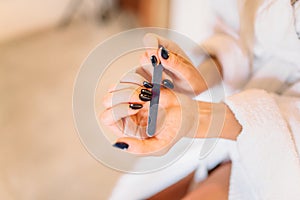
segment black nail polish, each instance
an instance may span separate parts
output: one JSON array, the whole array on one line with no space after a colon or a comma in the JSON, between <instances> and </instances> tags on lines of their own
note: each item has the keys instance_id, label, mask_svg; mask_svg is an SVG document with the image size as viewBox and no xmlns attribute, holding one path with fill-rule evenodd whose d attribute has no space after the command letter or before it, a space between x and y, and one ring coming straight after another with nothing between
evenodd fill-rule
<instances>
[{"instance_id":1,"label":"black nail polish","mask_svg":"<svg viewBox=\"0 0 300 200\"><path fill-rule=\"evenodd\" d=\"M150 96L143 94L139 94L139 96L140 100L145 101L151 101L151 96Z\"/></svg>"},{"instance_id":2,"label":"black nail polish","mask_svg":"<svg viewBox=\"0 0 300 200\"><path fill-rule=\"evenodd\" d=\"M152 96L152 92L146 89L141 89L141 93L149 96Z\"/></svg>"},{"instance_id":3,"label":"black nail polish","mask_svg":"<svg viewBox=\"0 0 300 200\"><path fill-rule=\"evenodd\" d=\"M141 104L129 104L129 107L134 110L140 109L144 106Z\"/></svg>"},{"instance_id":4,"label":"black nail polish","mask_svg":"<svg viewBox=\"0 0 300 200\"><path fill-rule=\"evenodd\" d=\"M157 60L156 56L152 55L150 59L153 67L155 67L157 63Z\"/></svg>"},{"instance_id":5,"label":"black nail polish","mask_svg":"<svg viewBox=\"0 0 300 200\"><path fill-rule=\"evenodd\" d=\"M129 145L126 143L122 142L118 142L114 144L113 147L114 147L125 150L128 149Z\"/></svg>"},{"instance_id":6,"label":"black nail polish","mask_svg":"<svg viewBox=\"0 0 300 200\"><path fill-rule=\"evenodd\" d=\"M144 87L149 88L153 88L153 84L150 83L146 81L144 81L143 84Z\"/></svg>"},{"instance_id":7,"label":"black nail polish","mask_svg":"<svg viewBox=\"0 0 300 200\"><path fill-rule=\"evenodd\" d=\"M170 80L166 79L162 81L162 85L167 88L172 89L174 88L174 85Z\"/></svg>"},{"instance_id":8,"label":"black nail polish","mask_svg":"<svg viewBox=\"0 0 300 200\"><path fill-rule=\"evenodd\" d=\"M161 47L161 54L162 58L167 59L169 58L169 54L167 50L163 47Z\"/></svg>"}]
</instances>

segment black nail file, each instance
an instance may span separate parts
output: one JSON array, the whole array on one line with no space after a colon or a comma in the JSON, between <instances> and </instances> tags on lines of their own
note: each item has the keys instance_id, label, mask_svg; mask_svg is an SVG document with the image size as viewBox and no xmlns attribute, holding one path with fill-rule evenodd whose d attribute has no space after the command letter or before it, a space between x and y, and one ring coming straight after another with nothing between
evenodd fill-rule
<instances>
[{"instance_id":1,"label":"black nail file","mask_svg":"<svg viewBox=\"0 0 300 200\"><path fill-rule=\"evenodd\" d=\"M150 137L154 136L154 135L156 131L157 119L159 104L160 93L162 78L163 67L161 63L158 63L160 64L154 66L152 81L153 86L152 89L152 98L150 102L150 106L148 118L147 132L147 136Z\"/></svg>"}]
</instances>

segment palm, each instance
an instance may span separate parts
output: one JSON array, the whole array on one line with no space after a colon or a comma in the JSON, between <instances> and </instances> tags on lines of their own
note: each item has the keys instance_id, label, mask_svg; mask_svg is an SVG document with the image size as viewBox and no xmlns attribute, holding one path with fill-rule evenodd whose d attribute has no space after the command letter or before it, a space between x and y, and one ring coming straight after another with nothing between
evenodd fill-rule
<instances>
[{"instance_id":1,"label":"palm","mask_svg":"<svg viewBox=\"0 0 300 200\"><path fill-rule=\"evenodd\" d=\"M143 138L143 145L137 145L133 148L135 148L135 152L140 153L158 152L163 151L167 151L168 147L172 145L178 135L180 129L181 119L181 110L179 106L173 106L160 110L158 116L158 122L155 136L150 138L147 137L146 131L148 116L148 108L144 108L136 114L132 116L127 117L123 119L124 127L122 131L126 136L133 137Z\"/></svg>"},{"instance_id":2,"label":"palm","mask_svg":"<svg viewBox=\"0 0 300 200\"><path fill-rule=\"evenodd\" d=\"M120 122L113 125L118 127L119 131L122 136L127 136L134 137L142 139L148 138L147 133L146 135L148 120L150 103L148 102L143 105L143 108L139 110L136 114L125 117L118 121ZM157 125L155 137L162 137L160 133L162 128L167 128L170 124L170 113L178 119L180 118L180 113L174 111L180 110L178 107L178 103L175 96L172 92L167 89L162 88L161 91L160 101L160 105L158 111ZM175 103L169 103L173 101Z\"/></svg>"}]
</instances>

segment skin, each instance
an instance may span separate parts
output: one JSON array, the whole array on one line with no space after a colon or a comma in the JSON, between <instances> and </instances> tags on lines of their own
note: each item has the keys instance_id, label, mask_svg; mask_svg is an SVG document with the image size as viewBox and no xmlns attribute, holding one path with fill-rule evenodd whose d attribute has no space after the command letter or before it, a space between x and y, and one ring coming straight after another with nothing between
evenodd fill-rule
<instances>
[{"instance_id":1,"label":"skin","mask_svg":"<svg viewBox=\"0 0 300 200\"><path fill-rule=\"evenodd\" d=\"M119 102L115 105L110 104L113 100L114 95L110 94L105 97L104 104L106 109L101 115L101 121L112 129L120 137L116 142L124 142L129 145L128 152L137 154L148 155L161 155L165 153L182 137L207 138L213 138L218 137L228 139L235 140L241 130L241 127L228 106L223 103L211 103L195 101L182 95L177 94L168 89L163 89L161 92L161 98L160 105L164 112L164 117L163 124L157 128L158 131L155 137L142 139L131 137L124 137L125 124L131 124L131 130L126 130L134 136L140 136L140 138L146 137L146 125L147 123L149 102L143 102L135 98L141 87L140 85L139 89L132 91L132 95L128 102L123 98L125 102ZM214 120L224 122L220 124L220 132L215 135L207 135L211 124L213 115L215 116ZM139 103L145 106L139 110L133 110L128 107L129 102ZM116 95L121 94L126 94L125 90L131 90L129 89L126 89L116 92ZM200 125L198 127L194 127L196 123ZM138 130L136 126L142 126ZM185 106L187 105L195 105L193 106Z\"/></svg>"},{"instance_id":2,"label":"skin","mask_svg":"<svg viewBox=\"0 0 300 200\"><path fill-rule=\"evenodd\" d=\"M186 194L182 199L185 200L192 200L196 199L207 200L224 200L228 199L229 181L231 170L231 163L223 163L223 164L213 171L208 177L205 181L199 183L197 187L192 191Z\"/></svg>"},{"instance_id":3,"label":"skin","mask_svg":"<svg viewBox=\"0 0 300 200\"><path fill-rule=\"evenodd\" d=\"M148 66L148 67L142 67L134 73L129 74L122 78L119 84L110 90L103 100L105 110L100 117L102 122L113 130L119 137L116 142L123 142L129 145L127 152L137 154L142 156L151 155L164 155L181 137L208 138L216 138L216 137L235 140L242 129L229 107L223 103L212 103L195 101L190 98L208 88L201 75L193 65L185 58L186 56L178 46L170 41L165 40L157 36L156 40L157 44L165 45L169 52L169 58L165 59L160 56L162 49L150 50L146 51L141 60L141 66ZM161 120L162 124L158 125L155 137L146 138L146 129L148 114L149 102L143 102L138 97L141 89L146 89L141 85L146 76L151 76L152 68L148 70L150 57L153 55L157 56L158 62L161 62L165 68L166 76L171 77L175 86L173 91L162 87L160 99L160 107L163 111L163 116L159 116ZM127 106L131 103L143 104L143 108L139 110L132 110ZM152 35L146 35L146 40L154 40ZM210 131L210 126L213 122L216 131ZM144 65L147 60L148 65Z\"/></svg>"},{"instance_id":4,"label":"skin","mask_svg":"<svg viewBox=\"0 0 300 200\"><path fill-rule=\"evenodd\" d=\"M224 200L228 199L229 181L231 170L231 162L227 162L222 164L211 172L207 178L203 181L197 184L193 190L189 191L189 186L192 181L194 176L194 172L190 174L181 180L167 188L149 198L149 200L153 200L170 199L174 200L178 199L189 200L197 199L206 200Z\"/></svg>"},{"instance_id":5,"label":"skin","mask_svg":"<svg viewBox=\"0 0 300 200\"><path fill-rule=\"evenodd\" d=\"M215 58L204 60L200 66L196 67L192 65L183 51L174 43L158 36L153 34L147 34L144 39L145 46L155 48L149 48L141 58L141 67L134 73L128 74L122 79L118 85L110 89L103 101L106 110L100 115L101 121L112 129L119 137L116 142L122 142L127 143L130 147L125 151L142 156L152 155L157 156L164 155L181 137L206 138L220 138L236 140L242 128L229 107L223 103L212 103L196 101L191 98L197 95L218 83L222 78L222 68ZM142 82L146 80L150 81L152 76L152 66L149 60L152 55L155 55L158 61L162 63L164 67L163 79L168 78L176 85L173 91L165 88L161 88L159 120L162 124L158 124L156 136L149 138L146 135L146 129L148 114L149 102L141 101L138 97L141 89L147 89L142 86ZM227 164L221 166L194 190L186 194L189 183L192 179L192 175L175 185L175 189L167 190L161 195L170 195L170 199L175 199L176 192L180 192L184 199L228 199L229 178L231 165ZM169 51L169 58L165 59L161 57L162 48L156 49L160 45L164 46ZM129 103L135 103L142 104L144 108L137 110L133 110L129 108ZM206 77L205 81L202 77Z\"/></svg>"}]
</instances>

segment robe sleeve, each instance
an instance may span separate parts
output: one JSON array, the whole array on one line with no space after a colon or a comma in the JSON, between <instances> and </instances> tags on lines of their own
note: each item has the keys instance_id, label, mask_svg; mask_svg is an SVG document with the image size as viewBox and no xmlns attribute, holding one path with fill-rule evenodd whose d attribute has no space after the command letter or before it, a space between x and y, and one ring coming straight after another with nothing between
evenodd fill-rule
<instances>
[{"instance_id":1,"label":"robe sleeve","mask_svg":"<svg viewBox=\"0 0 300 200\"><path fill-rule=\"evenodd\" d=\"M270 94L262 90L254 90L248 90L232 96L226 99L225 102L231 109L242 126L242 131L237 139L237 156L233 161L233 169L230 182L230 199L248 199L252 195L253 199L297 199L300 195L300 167L299 154L297 150L300 144L296 136L300 135L300 106L300 98L282 97ZM242 187L252 187L246 189Z\"/></svg>"}]
</instances>

